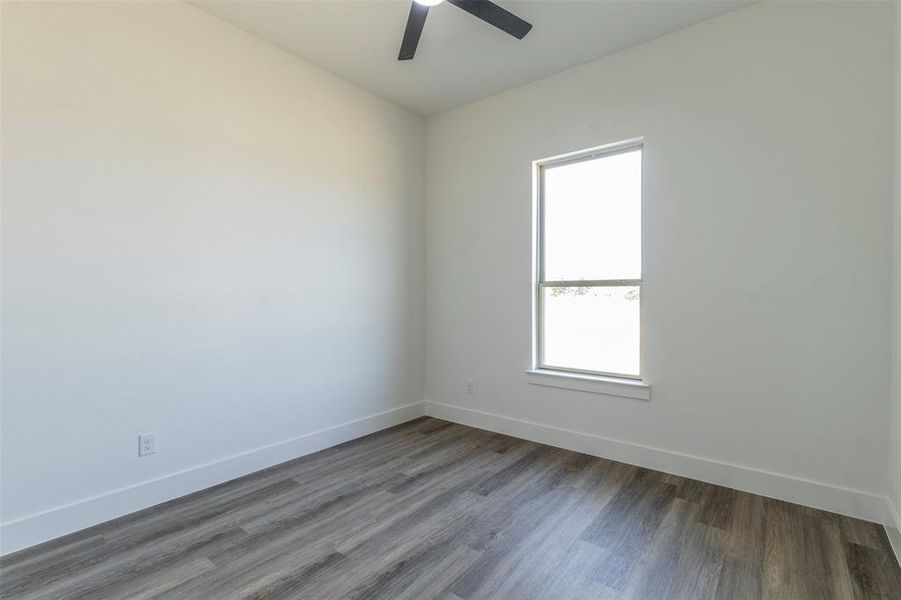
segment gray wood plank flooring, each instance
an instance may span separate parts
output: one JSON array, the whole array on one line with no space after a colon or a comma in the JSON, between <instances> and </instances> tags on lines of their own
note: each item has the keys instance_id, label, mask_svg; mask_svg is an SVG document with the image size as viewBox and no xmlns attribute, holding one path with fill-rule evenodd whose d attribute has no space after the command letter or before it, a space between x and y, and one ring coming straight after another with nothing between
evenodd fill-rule
<instances>
[{"instance_id":1,"label":"gray wood plank flooring","mask_svg":"<svg viewBox=\"0 0 901 600\"><path fill-rule=\"evenodd\" d=\"M0 597L9 599L240 598L532 599L674 600L679 599L901 599L901 570L895 562L883 529L875 524L429 418L423 418L19 552L0 559Z\"/></svg>"}]
</instances>

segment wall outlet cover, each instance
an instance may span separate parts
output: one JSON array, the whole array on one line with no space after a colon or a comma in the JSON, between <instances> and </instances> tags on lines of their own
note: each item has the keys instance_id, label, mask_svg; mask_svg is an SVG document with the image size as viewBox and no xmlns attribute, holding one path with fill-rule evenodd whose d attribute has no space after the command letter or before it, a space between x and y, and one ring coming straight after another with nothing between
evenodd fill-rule
<instances>
[{"instance_id":1,"label":"wall outlet cover","mask_svg":"<svg viewBox=\"0 0 901 600\"><path fill-rule=\"evenodd\" d=\"M144 456L156 453L155 437L155 433L150 432L148 433L142 433L138 435L139 441L139 456Z\"/></svg>"}]
</instances>

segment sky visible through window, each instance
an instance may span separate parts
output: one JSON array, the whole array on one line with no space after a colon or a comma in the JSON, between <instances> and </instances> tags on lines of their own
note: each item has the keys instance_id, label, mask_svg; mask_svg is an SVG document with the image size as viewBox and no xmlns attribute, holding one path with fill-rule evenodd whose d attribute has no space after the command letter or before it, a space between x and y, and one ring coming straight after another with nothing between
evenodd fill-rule
<instances>
[{"instance_id":1,"label":"sky visible through window","mask_svg":"<svg viewBox=\"0 0 901 600\"><path fill-rule=\"evenodd\" d=\"M641 149L563 165L547 167L544 172L544 281L641 279ZM640 309L640 288L635 286L571 287L547 287L542 290L543 320L543 365L571 369L637 376L639 371Z\"/></svg>"}]
</instances>

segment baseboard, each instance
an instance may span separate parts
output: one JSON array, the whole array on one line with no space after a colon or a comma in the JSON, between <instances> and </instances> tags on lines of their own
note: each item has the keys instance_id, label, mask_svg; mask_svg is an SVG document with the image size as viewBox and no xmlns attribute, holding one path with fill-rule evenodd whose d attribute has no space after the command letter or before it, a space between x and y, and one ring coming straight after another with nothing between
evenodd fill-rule
<instances>
[{"instance_id":1,"label":"baseboard","mask_svg":"<svg viewBox=\"0 0 901 600\"><path fill-rule=\"evenodd\" d=\"M116 490L12 521L0 525L0 554L6 554L40 543L240 477L271 466L296 458L423 416L424 408L422 401L346 422L257 449L191 468L132 486Z\"/></svg>"},{"instance_id":2,"label":"baseboard","mask_svg":"<svg viewBox=\"0 0 901 600\"><path fill-rule=\"evenodd\" d=\"M886 506L885 529L896 559L899 565L901 565L901 515L889 496L886 500Z\"/></svg>"},{"instance_id":3,"label":"baseboard","mask_svg":"<svg viewBox=\"0 0 901 600\"><path fill-rule=\"evenodd\" d=\"M442 403L426 401L425 412L430 416L553 446L580 452L760 495L883 524L885 519L886 498L878 495L709 459L522 420L510 417Z\"/></svg>"}]
</instances>

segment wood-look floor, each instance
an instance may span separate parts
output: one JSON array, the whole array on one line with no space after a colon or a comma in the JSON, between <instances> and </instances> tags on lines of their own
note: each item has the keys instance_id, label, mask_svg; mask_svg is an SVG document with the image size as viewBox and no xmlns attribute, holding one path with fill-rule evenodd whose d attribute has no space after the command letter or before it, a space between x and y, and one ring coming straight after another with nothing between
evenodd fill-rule
<instances>
[{"instance_id":1,"label":"wood-look floor","mask_svg":"<svg viewBox=\"0 0 901 600\"><path fill-rule=\"evenodd\" d=\"M893 560L883 529L870 523L425 417L9 556L0 561L0 592L3 598L205 598L263 598L554 599L810 599L901 598L901 570Z\"/></svg>"}]
</instances>

